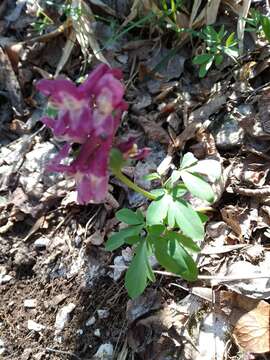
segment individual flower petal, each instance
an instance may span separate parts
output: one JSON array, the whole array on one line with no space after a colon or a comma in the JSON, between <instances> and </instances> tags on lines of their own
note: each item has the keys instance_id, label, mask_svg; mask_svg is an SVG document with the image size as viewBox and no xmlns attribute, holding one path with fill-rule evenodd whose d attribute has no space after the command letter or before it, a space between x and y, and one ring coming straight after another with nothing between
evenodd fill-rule
<instances>
[{"instance_id":1,"label":"individual flower petal","mask_svg":"<svg viewBox=\"0 0 270 360\"><path fill-rule=\"evenodd\" d=\"M56 172L65 172L69 170L69 165L65 165L61 164L62 160L66 159L70 151L71 147L69 144L65 144L59 152L51 161L47 166L47 171Z\"/></svg>"},{"instance_id":2,"label":"individual flower petal","mask_svg":"<svg viewBox=\"0 0 270 360\"><path fill-rule=\"evenodd\" d=\"M85 98L85 94L78 91L78 89L75 84L71 81L66 79L57 79L51 80L43 79L39 81L38 81L36 85L36 88L42 93L46 96L50 96L53 102L57 104L62 104L68 93L71 98L75 98L76 100L80 100L84 98Z\"/></svg>"},{"instance_id":3,"label":"individual flower petal","mask_svg":"<svg viewBox=\"0 0 270 360\"><path fill-rule=\"evenodd\" d=\"M135 139L134 137L130 137L128 140L121 143L117 145L117 147L122 153L124 158L126 159L131 158L136 160L140 160L148 156L151 151L151 149L146 147L141 149L138 149L136 142L135 144Z\"/></svg>"}]
</instances>

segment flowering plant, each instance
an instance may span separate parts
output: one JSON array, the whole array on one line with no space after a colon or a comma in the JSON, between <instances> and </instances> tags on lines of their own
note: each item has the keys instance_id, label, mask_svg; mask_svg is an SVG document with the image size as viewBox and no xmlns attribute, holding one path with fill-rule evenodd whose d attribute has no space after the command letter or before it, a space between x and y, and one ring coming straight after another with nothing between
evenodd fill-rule
<instances>
[{"instance_id":1,"label":"flowering plant","mask_svg":"<svg viewBox=\"0 0 270 360\"><path fill-rule=\"evenodd\" d=\"M50 107L55 115L51 117L45 116L40 120L51 129L55 137L64 142L60 151L47 167L49 171L63 172L75 178L79 203L102 202L106 196L109 178L109 168L114 175L129 187L147 197L151 202L146 212L146 216L138 210L134 212L129 209L121 209L115 214L119 221L123 221L128 226L110 236L106 244L106 249L112 251L125 244L133 245L136 249L134 257L126 274L125 283L130 296L135 297L143 292L149 281L155 281L154 273L149 262L149 256L154 255L158 261L164 268L181 276L185 279L191 281L196 279L198 271L190 251L198 252L199 248L196 242L202 240L204 236L204 223L208 217L195 211L184 197L187 192L207 201L213 201L214 197L213 190L201 175L205 175L205 169L191 153L187 153L183 158L179 168L173 171L169 179L164 179L159 173L149 174L149 180L159 179L162 185L161 189L155 189L149 192L141 188L122 173L122 169L128 158L140 159L148 155L149 149L145 148L138 150L133 138L116 145L114 139L118 129L123 111L127 109L127 103L123 100L124 92L124 87L121 81L122 77L122 72L102 64L97 67L79 87L66 79L42 80L37 83L37 89L49 98ZM220 176L218 170L214 177ZM79 151L73 150L79 146Z\"/></svg>"}]
</instances>

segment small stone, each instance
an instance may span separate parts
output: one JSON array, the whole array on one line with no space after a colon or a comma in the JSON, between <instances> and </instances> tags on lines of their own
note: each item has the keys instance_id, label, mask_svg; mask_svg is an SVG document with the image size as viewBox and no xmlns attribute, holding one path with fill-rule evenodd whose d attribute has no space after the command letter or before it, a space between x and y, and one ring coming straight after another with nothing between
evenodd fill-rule
<instances>
[{"instance_id":1,"label":"small stone","mask_svg":"<svg viewBox=\"0 0 270 360\"><path fill-rule=\"evenodd\" d=\"M56 316L55 324L56 332L57 333L61 332L64 328L66 324L66 323L70 321L70 316L73 310L75 309L76 305L72 303L69 303L69 304L61 308L58 312Z\"/></svg>"},{"instance_id":2,"label":"small stone","mask_svg":"<svg viewBox=\"0 0 270 360\"><path fill-rule=\"evenodd\" d=\"M217 147L224 150L229 150L234 147L240 146L243 142L244 134L244 130L240 127L239 123L236 119L231 116L230 116L226 118L218 125L218 128L214 129L213 132Z\"/></svg>"},{"instance_id":3,"label":"small stone","mask_svg":"<svg viewBox=\"0 0 270 360\"><path fill-rule=\"evenodd\" d=\"M41 330L45 329L45 326L36 322L32 320L28 320L27 326L29 330L32 330L38 332L43 331Z\"/></svg>"},{"instance_id":4,"label":"small stone","mask_svg":"<svg viewBox=\"0 0 270 360\"><path fill-rule=\"evenodd\" d=\"M94 332L94 334L96 337L100 337L101 335L100 329L96 329Z\"/></svg>"},{"instance_id":5,"label":"small stone","mask_svg":"<svg viewBox=\"0 0 270 360\"><path fill-rule=\"evenodd\" d=\"M81 335L79 336L83 335L83 330L82 329L78 329L76 332L76 334Z\"/></svg>"},{"instance_id":6,"label":"small stone","mask_svg":"<svg viewBox=\"0 0 270 360\"><path fill-rule=\"evenodd\" d=\"M109 310L107 309L99 309L101 310L97 310L98 315L100 319L104 319L109 317Z\"/></svg>"},{"instance_id":7,"label":"small stone","mask_svg":"<svg viewBox=\"0 0 270 360\"><path fill-rule=\"evenodd\" d=\"M42 238L37 239L34 243L35 248L38 249L45 249L48 245L50 241L51 240L45 237L40 237Z\"/></svg>"},{"instance_id":8,"label":"small stone","mask_svg":"<svg viewBox=\"0 0 270 360\"><path fill-rule=\"evenodd\" d=\"M104 241L104 234L103 234L99 231L97 231L91 235L87 240L88 241L92 244L96 246L100 246Z\"/></svg>"},{"instance_id":9,"label":"small stone","mask_svg":"<svg viewBox=\"0 0 270 360\"><path fill-rule=\"evenodd\" d=\"M37 300L35 299L25 299L24 302L24 307L29 308L35 308L37 305Z\"/></svg>"},{"instance_id":10,"label":"small stone","mask_svg":"<svg viewBox=\"0 0 270 360\"><path fill-rule=\"evenodd\" d=\"M0 285L8 283L11 279L12 280L13 277L11 275L1 274L0 275Z\"/></svg>"},{"instance_id":11,"label":"small stone","mask_svg":"<svg viewBox=\"0 0 270 360\"><path fill-rule=\"evenodd\" d=\"M93 316L86 321L85 326L87 326L88 327L93 325L96 321L95 317Z\"/></svg>"},{"instance_id":12,"label":"small stone","mask_svg":"<svg viewBox=\"0 0 270 360\"><path fill-rule=\"evenodd\" d=\"M100 346L95 355L94 355L96 359L100 359L107 360L112 359L113 353L113 347L111 343L105 343Z\"/></svg>"}]
</instances>

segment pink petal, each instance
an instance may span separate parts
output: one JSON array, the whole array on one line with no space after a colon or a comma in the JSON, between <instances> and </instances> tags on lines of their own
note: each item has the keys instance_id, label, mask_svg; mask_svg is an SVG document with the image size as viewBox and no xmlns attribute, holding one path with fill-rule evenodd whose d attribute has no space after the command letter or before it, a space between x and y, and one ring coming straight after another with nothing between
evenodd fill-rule
<instances>
[{"instance_id":1,"label":"pink petal","mask_svg":"<svg viewBox=\"0 0 270 360\"><path fill-rule=\"evenodd\" d=\"M91 72L86 79L79 87L79 91L83 93L85 92L89 95L93 94L94 91L97 83L104 74L110 70L109 66L105 64L101 64L97 66L96 69Z\"/></svg>"}]
</instances>

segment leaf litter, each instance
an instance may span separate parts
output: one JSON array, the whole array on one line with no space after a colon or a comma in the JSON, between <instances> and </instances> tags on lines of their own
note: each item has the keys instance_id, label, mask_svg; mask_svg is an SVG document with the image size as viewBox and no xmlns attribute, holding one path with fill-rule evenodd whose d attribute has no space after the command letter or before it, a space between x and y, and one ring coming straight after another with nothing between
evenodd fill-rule
<instances>
[{"instance_id":1,"label":"leaf litter","mask_svg":"<svg viewBox=\"0 0 270 360\"><path fill-rule=\"evenodd\" d=\"M177 26L195 31L205 24L218 24L224 15L238 33L240 50L245 54L248 44L246 17L252 1L192 1L173 15L163 16L158 2L100 1L73 1L69 8L57 1L52 7L46 0L5 2L0 5L1 20L0 59L2 70L0 88L1 142L0 159L0 289L2 300L0 307L0 355L14 359L58 359L64 358L87 359L237 359L260 359L260 353L267 357L269 352L269 239L270 235L269 184L269 45L257 41L257 50L243 56L238 64L227 62L210 70L205 79L199 79L190 59L198 44L189 44L187 32L180 32L178 37L167 37L176 22ZM130 105L128 112L123 117L120 135L136 134L137 143L153 148L150 158L133 164L124 172L147 189L149 183L142 177L158 168L161 173L171 172L184 153L191 152L204 163L203 175L214 175L217 168L222 169L222 178L213 184L215 203L209 207L202 199L193 206L204 208L209 219L200 252L196 259L200 272L197 283L190 283L154 268L158 280L137 300L128 300L123 284L123 274L134 253L130 246L114 255L104 251L104 240L120 226L114 212L124 204L145 211L145 202L135 197L114 179L104 205L93 204L83 207L76 204L74 182L61 175L44 173L44 165L60 147L38 121L46 105L36 92L33 85L41 77L51 78L56 74L80 81L99 60L124 69L124 77L127 87L126 98ZM35 299L35 307L23 306L30 299ZM257 7L264 11L264 2L258 1ZM100 316L102 309L107 309L106 317ZM104 36L97 30L103 28Z\"/></svg>"}]
</instances>

